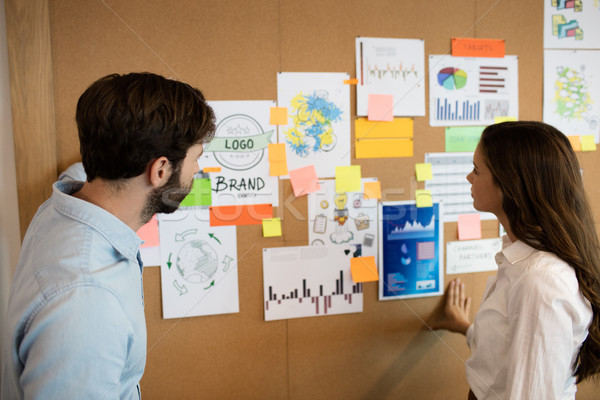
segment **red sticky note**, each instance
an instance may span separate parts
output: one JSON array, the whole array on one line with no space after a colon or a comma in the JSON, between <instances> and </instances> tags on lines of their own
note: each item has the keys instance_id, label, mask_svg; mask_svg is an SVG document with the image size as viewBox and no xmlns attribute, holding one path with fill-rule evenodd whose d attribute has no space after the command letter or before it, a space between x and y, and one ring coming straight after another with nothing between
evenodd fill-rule
<instances>
[{"instance_id":1,"label":"red sticky note","mask_svg":"<svg viewBox=\"0 0 600 400\"><path fill-rule=\"evenodd\" d=\"M368 121L393 121L393 95L375 94L369 94L368 101Z\"/></svg>"},{"instance_id":2,"label":"red sticky note","mask_svg":"<svg viewBox=\"0 0 600 400\"><path fill-rule=\"evenodd\" d=\"M458 217L458 236L459 240L468 240L481 239L482 236L481 231L481 227L480 214L460 214Z\"/></svg>"},{"instance_id":3,"label":"red sticky note","mask_svg":"<svg viewBox=\"0 0 600 400\"><path fill-rule=\"evenodd\" d=\"M375 281L379 280L378 270L376 265L374 256L369 256L367 257L357 257L351 258L351 273L353 281L357 283L360 282L364 282Z\"/></svg>"},{"instance_id":4,"label":"red sticky note","mask_svg":"<svg viewBox=\"0 0 600 400\"><path fill-rule=\"evenodd\" d=\"M505 56L505 40L501 39L491 39L469 38L452 38L452 56L469 57L495 57L500 58Z\"/></svg>"},{"instance_id":5,"label":"red sticky note","mask_svg":"<svg viewBox=\"0 0 600 400\"><path fill-rule=\"evenodd\" d=\"M321 188L318 182L318 178L313 164L308 166L299 168L294 170L290 170L289 173L290 180L294 194L297 197L320 190Z\"/></svg>"},{"instance_id":6,"label":"red sticky note","mask_svg":"<svg viewBox=\"0 0 600 400\"><path fill-rule=\"evenodd\" d=\"M137 232L137 235L145 242L139 247L152 247L159 246L159 240L158 221L156 215L154 215L151 220L141 227Z\"/></svg>"},{"instance_id":7,"label":"red sticky note","mask_svg":"<svg viewBox=\"0 0 600 400\"><path fill-rule=\"evenodd\" d=\"M210 207L210 226L244 225L262 225L262 219L273 218L273 208L271 204L256 204L254 205L226 206L218 206Z\"/></svg>"}]
</instances>

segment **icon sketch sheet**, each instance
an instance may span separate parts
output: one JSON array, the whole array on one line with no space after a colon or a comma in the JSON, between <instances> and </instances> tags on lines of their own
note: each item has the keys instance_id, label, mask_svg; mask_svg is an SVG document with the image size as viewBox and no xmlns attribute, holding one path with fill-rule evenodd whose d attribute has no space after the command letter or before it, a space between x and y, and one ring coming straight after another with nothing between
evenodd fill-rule
<instances>
[{"instance_id":1,"label":"icon sketch sheet","mask_svg":"<svg viewBox=\"0 0 600 400\"><path fill-rule=\"evenodd\" d=\"M239 312L236 226L210 227L208 210L179 210L170 215L159 214L159 223L161 263L161 276L163 315L164 319L231 313Z\"/></svg>"}]
</instances>

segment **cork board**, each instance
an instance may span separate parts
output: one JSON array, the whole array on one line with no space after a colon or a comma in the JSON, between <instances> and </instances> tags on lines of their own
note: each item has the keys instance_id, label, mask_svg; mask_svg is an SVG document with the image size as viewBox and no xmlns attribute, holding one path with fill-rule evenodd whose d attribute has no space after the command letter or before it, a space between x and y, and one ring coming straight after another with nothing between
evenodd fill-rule
<instances>
[{"instance_id":1,"label":"cork board","mask_svg":"<svg viewBox=\"0 0 600 400\"><path fill-rule=\"evenodd\" d=\"M354 45L356 36L424 39L426 55L449 53L452 36L506 39L506 53L519 56L519 119L542 119L542 2L475 0L408 2L378 0L374 2L265 0L246 2L240 0L200 2L189 0L170 2L131 0L126 1L50 0L49 5L54 113L56 133L56 173L80 158L73 112L79 95L94 79L112 72L150 71L182 80L202 89L209 100L273 100L277 98L276 72L346 72L355 75ZM258 226L238 227L240 313L173 320L161 319L160 269L151 266L144 270L145 301L148 330L148 355L146 371L141 383L144 399L187 398L231 399L390 399L394 398L465 399L468 391L463 363L470 353L461 335L428 331L426 322L442 298L438 297L379 302L376 283L365 283L363 313L267 322L263 321L262 248L308 244L306 198L294 198L288 181L280 181L280 205L275 214L283 218L283 237L263 239ZM429 127L428 116L414 118L414 157L391 159L352 159L352 164L361 165L363 177L378 177L384 189L396 189L386 200L411 200L416 187L413 164L423 161L425 152L444 152L444 129ZM596 218L600 218L600 184L591 172L600 170L597 153L580 154L587 190L594 203ZM477 310L489 272L461 276L474 300L473 311ZM497 237L498 224L494 221L483 221L483 237ZM582 384L577 399L591 399L598 389L591 384ZM21 214L32 216L39 201L21 201ZM444 224L445 241L457 240L456 223ZM26 176L20 178L19 187L29 188L34 182ZM356 98L353 90L350 103L355 111ZM34 159L21 168L36 168Z\"/></svg>"}]
</instances>

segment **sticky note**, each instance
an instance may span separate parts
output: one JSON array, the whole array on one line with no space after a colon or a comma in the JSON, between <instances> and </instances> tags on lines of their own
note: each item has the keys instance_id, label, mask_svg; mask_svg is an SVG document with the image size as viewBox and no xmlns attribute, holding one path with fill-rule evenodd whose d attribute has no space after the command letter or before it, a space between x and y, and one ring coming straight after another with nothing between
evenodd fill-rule
<instances>
[{"instance_id":1,"label":"sticky note","mask_svg":"<svg viewBox=\"0 0 600 400\"><path fill-rule=\"evenodd\" d=\"M415 166L416 177L417 181L422 181L433 180L432 167L431 163L416 163Z\"/></svg>"},{"instance_id":2,"label":"sticky note","mask_svg":"<svg viewBox=\"0 0 600 400\"><path fill-rule=\"evenodd\" d=\"M505 40L501 39L491 39L469 38L452 38L451 47L452 45L452 56L465 57L495 57L499 58L505 56Z\"/></svg>"},{"instance_id":3,"label":"sticky note","mask_svg":"<svg viewBox=\"0 0 600 400\"><path fill-rule=\"evenodd\" d=\"M273 218L262 219L263 237L272 237L281 236L282 232L281 219L277 217Z\"/></svg>"},{"instance_id":4,"label":"sticky note","mask_svg":"<svg viewBox=\"0 0 600 400\"><path fill-rule=\"evenodd\" d=\"M412 157L414 150L414 143L412 139L368 139L364 140L357 140L355 143L355 156L357 159L366 158L384 158L407 157Z\"/></svg>"},{"instance_id":5,"label":"sticky note","mask_svg":"<svg viewBox=\"0 0 600 400\"><path fill-rule=\"evenodd\" d=\"M285 143L269 143L268 146L268 156L270 167L270 176L280 176L288 174L287 161Z\"/></svg>"},{"instance_id":6,"label":"sticky note","mask_svg":"<svg viewBox=\"0 0 600 400\"><path fill-rule=\"evenodd\" d=\"M348 80L344 80L344 84L353 85L357 85L359 81L357 80L359 79L346 79Z\"/></svg>"},{"instance_id":7,"label":"sticky note","mask_svg":"<svg viewBox=\"0 0 600 400\"><path fill-rule=\"evenodd\" d=\"M369 256L365 257L355 257L351 258L350 262L352 279L355 283L363 282L378 281L379 279L378 270L376 265L374 256Z\"/></svg>"},{"instance_id":8,"label":"sticky note","mask_svg":"<svg viewBox=\"0 0 600 400\"><path fill-rule=\"evenodd\" d=\"M191 190L189 194L184 198L180 205L181 206L206 206L212 204L211 191L212 193L210 179L206 178L202 178L200 179L195 179Z\"/></svg>"},{"instance_id":9,"label":"sticky note","mask_svg":"<svg viewBox=\"0 0 600 400\"><path fill-rule=\"evenodd\" d=\"M517 121L517 119L516 117L500 116L496 116L494 119L494 123L500 123L504 122Z\"/></svg>"},{"instance_id":10,"label":"sticky note","mask_svg":"<svg viewBox=\"0 0 600 400\"><path fill-rule=\"evenodd\" d=\"M294 194L297 197L320 190L321 188L319 184L314 165L310 165L308 166L299 168L294 170L290 170L289 173L290 180Z\"/></svg>"},{"instance_id":11,"label":"sticky note","mask_svg":"<svg viewBox=\"0 0 600 400\"><path fill-rule=\"evenodd\" d=\"M416 208L421 208L432 207L433 205L431 190L416 190L415 193Z\"/></svg>"},{"instance_id":12,"label":"sticky note","mask_svg":"<svg viewBox=\"0 0 600 400\"><path fill-rule=\"evenodd\" d=\"M393 121L393 95L375 94L369 94L368 99L368 121Z\"/></svg>"},{"instance_id":13,"label":"sticky note","mask_svg":"<svg viewBox=\"0 0 600 400\"><path fill-rule=\"evenodd\" d=\"M159 239L158 222L157 217L158 216L154 215L151 220L137 230L137 234L144 242L140 247L144 248L147 247L154 247L159 246Z\"/></svg>"},{"instance_id":14,"label":"sticky note","mask_svg":"<svg viewBox=\"0 0 600 400\"><path fill-rule=\"evenodd\" d=\"M582 135L580 136L581 144L581 151L595 151L596 149L596 145L594 135Z\"/></svg>"},{"instance_id":15,"label":"sticky note","mask_svg":"<svg viewBox=\"0 0 600 400\"><path fill-rule=\"evenodd\" d=\"M204 173L215 172L221 172L221 167L206 167L202 169Z\"/></svg>"},{"instance_id":16,"label":"sticky note","mask_svg":"<svg viewBox=\"0 0 600 400\"><path fill-rule=\"evenodd\" d=\"M288 123L288 111L286 107L271 107L270 110L270 124L273 125L287 125Z\"/></svg>"},{"instance_id":17,"label":"sticky note","mask_svg":"<svg viewBox=\"0 0 600 400\"><path fill-rule=\"evenodd\" d=\"M364 182L363 187L363 197L366 199L381 199L381 185L380 181L373 181L369 182Z\"/></svg>"},{"instance_id":18,"label":"sticky note","mask_svg":"<svg viewBox=\"0 0 600 400\"><path fill-rule=\"evenodd\" d=\"M361 190L361 165L353 165L351 166L337 166L335 169L335 175L336 191L337 193L352 192L356 192Z\"/></svg>"},{"instance_id":19,"label":"sticky note","mask_svg":"<svg viewBox=\"0 0 600 400\"><path fill-rule=\"evenodd\" d=\"M482 236L481 231L481 227L480 214L459 214L458 217L458 236L459 240L468 240L481 239Z\"/></svg>"},{"instance_id":20,"label":"sticky note","mask_svg":"<svg viewBox=\"0 0 600 400\"><path fill-rule=\"evenodd\" d=\"M570 135L566 137L569 139L569 140L574 151L580 151L582 150L582 146L581 139L579 135Z\"/></svg>"},{"instance_id":21,"label":"sticky note","mask_svg":"<svg viewBox=\"0 0 600 400\"><path fill-rule=\"evenodd\" d=\"M355 121L355 135L356 139L393 138L413 138L414 134L414 123L412 118L393 118L393 120L385 123L378 121L370 121L366 118L357 118Z\"/></svg>"},{"instance_id":22,"label":"sticky note","mask_svg":"<svg viewBox=\"0 0 600 400\"><path fill-rule=\"evenodd\" d=\"M246 225L261 225L263 220L269 218L273 218L273 208L271 204L256 204L252 205L228 206L214 206L209 208L210 226Z\"/></svg>"},{"instance_id":23,"label":"sticky note","mask_svg":"<svg viewBox=\"0 0 600 400\"><path fill-rule=\"evenodd\" d=\"M465 127L445 127L445 152L474 152L476 148L482 133L485 128L484 126L469 126Z\"/></svg>"}]
</instances>

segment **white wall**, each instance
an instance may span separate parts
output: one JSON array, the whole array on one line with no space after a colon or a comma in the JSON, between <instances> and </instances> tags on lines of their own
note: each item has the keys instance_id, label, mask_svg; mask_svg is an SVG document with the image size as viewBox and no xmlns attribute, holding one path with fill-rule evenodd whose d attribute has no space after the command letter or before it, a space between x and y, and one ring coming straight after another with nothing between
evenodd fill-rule
<instances>
[{"instance_id":1,"label":"white wall","mask_svg":"<svg viewBox=\"0 0 600 400\"><path fill-rule=\"evenodd\" d=\"M10 95L6 29L5 6L4 0L0 0L0 327L5 326L5 314L12 275L16 265L20 248L20 236L14 149ZM2 342L0 339L0 352ZM0 331L0 337L4 334Z\"/></svg>"}]
</instances>

